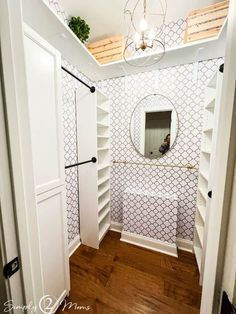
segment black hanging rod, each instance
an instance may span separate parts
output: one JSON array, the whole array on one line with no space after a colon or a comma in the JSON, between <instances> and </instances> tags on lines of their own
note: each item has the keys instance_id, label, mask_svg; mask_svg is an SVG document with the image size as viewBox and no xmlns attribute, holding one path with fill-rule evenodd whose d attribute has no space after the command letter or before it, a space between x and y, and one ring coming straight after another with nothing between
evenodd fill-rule
<instances>
[{"instance_id":1,"label":"black hanging rod","mask_svg":"<svg viewBox=\"0 0 236 314\"><path fill-rule=\"evenodd\" d=\"M91 163L96 163L97 160L96 157L92 157L91 160L86 161L74 164L67 166L65 166L65 170L66 169L77 166L88 163L93 162Z\"/></svg>"},{"instance_id":2,"label":"black hanging rod","mask_svg":"<svg viewBox=\"0 0 236 314\"><path fill-rule=\"evenodd\" d=\"M62 70L63 70L73 77L84 85L88 88L89 88L91 93L94 93L96 89L95 88L94 86L90 86L86 83L80 79L71 72L65 68L66 67L61 66Z\"/></svg>"}]
</instances>

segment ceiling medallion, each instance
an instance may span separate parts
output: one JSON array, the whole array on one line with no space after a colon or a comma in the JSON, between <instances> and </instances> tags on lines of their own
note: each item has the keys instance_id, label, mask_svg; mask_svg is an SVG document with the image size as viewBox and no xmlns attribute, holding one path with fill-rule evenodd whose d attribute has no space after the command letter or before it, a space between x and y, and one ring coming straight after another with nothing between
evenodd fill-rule
<instances>
[{"instance_id":1,"label":"ceiling medallion","mask_svg":"<svg viewBox=\"0 0 236 314\"><path fill-rule=\"evenodd\" d=\"M124 15L128 25L128 33L125 44L123 55L124 60L130 65L138 67L145 67L153 65L161 60L165 53L165 46L164 41L159 37L162 33L162 27L165 21L167 6L166 0L127 0L124 9Z\"/></svg>"}]
</instances>

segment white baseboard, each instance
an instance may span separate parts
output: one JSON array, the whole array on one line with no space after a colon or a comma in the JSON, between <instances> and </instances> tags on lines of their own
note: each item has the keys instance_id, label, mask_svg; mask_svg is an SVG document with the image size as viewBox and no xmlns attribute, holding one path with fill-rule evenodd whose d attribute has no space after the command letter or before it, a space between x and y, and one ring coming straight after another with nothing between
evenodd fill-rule
<instances>
[{"instance_id":1,"label":"white baseboard","mask_svg":"<svg viewBox=\"0 0 236 314\"><path fill-rule=\"evenodd\" d=\"M117 232L120 232L121 234L123 227L122 223L119 223L112 221L111 222L110 230Z\"/></svg>"},{"instance_id":2,"label":"white baseboard","mask_svg":"<svg viewBox=\"0 0 236 314\"><path fill-rule=\"evenodd\" d=\"M193 253L193 242L189 240L185 239L177 238L177 245L178 249L189 252Z\"/></svg>"},{"instance_id":3,"label":"white baseboard","mask_svg":"<svg viewBox=\"0 0 236 314\"><path fill-rule=\"evenodd\" d=\"M177 251L177 247L175 244L171 244L157 240L152 239L148 237L139 235L124 231L122 231L121 234L121 241L125 242L142 247L148 249L159 252L163 253L176 257L178 257Z\"/></svg>"},{"instance_id":4,"label":"white baseboard","mask_svg":"<svg viewBox=\"0 0 236 314\"><path fill-rule=\"evenodd\" d=\"M68 295L68 291L64 290L60 296L54 304L50 310L49 314L50 313L52 314L56 313L56 312L58 309L60 305L61 303L62 305L63 299L64 301L67 295Z\"/></svg>"},{"instance_id":5,"label":"white baseboard","mask_svg":"<svg viewBox=\"0 0 236 314\"><path fill-rule=\"evenodd\" d=\"M81 244L80 237L80 235L77 236L73 239L69 245L69 257L71 257L71 256L77 249Z\"/></svg>"},{"instance_id":6,"label":"white baseboard","mask_svg":"<svg viewBox=\"0 0 236 314\"><path fill-rule=\"evenodd\" d=\"M193 243L192 241L180 238L177 238L176 244L177 244L178 249L189 252L193 253ZM114 222L116 221L111 221L110 231L111 230L117 232L123 233L122 232L123 227L122 223ZM120 239L123 241L124 241L124 238L124 237ZM134 234L128 233L129 235L133 235ZM149 240L150 240L150 238L146 238ZM163 244L163 242L159 242L162 244ZM134 236L136 236L135 233ZM129 242L127 241L125 241L125 242Z\"/></svg>"}]
</instances>

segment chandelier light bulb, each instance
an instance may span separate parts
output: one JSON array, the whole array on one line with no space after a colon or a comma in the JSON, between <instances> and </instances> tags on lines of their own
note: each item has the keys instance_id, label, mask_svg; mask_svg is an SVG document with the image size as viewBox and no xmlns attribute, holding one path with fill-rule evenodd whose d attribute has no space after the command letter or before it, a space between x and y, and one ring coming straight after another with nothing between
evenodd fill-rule
<instances>
[{"instance_id":1,"label":"chandelier light bulb","mask_svg":"<svg viewBox=\"0 0 236 314\"><path fill-rule=\"evenodd\" d=\"M147 29L147 22L145 18L143 18L140 23L140 31L145 32Z\"/></svg>"}]
</instances>

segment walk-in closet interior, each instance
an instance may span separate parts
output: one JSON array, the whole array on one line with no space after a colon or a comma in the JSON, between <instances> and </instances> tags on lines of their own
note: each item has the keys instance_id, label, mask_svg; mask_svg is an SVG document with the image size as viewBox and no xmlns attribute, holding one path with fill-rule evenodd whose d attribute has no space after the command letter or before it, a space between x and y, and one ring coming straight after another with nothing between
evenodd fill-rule
<instances>
[{"instance_id":1,"label":"walk-in closet interior","mask_svg":"<svg viewBox=\"0 0 236 314\"><path fill-rule=\"evenodd\" d=\"M213 291L206 284L209 272L216 277L216 263L211 264L210 259L214 254L209 238L219 241L221 209L214 207L213 198L219 192L216 160L220 147L227 152L218 138L224 128L221 121L227 113L222 101L222 95L229 95L224 77L230 71L225 56L230 13L236 19L234 1L203 0L199 1L146 0L128 1L35 0L5 1L8 5L10 46L2 47L3 76L6 86L6 103L11 100L10 73L22 78L15 97L22 97L18 108L7 107L6 112L14 192L19 193L20 180L19 169L22 169L22 199L26 205L18 208L19 198L15 200L17 213L25 301L39 305L35 313L74 313L86 311L90 313L192 313L211 314L213 301ZM73 302L73 307L69 308L67 302ZM14 23L14 33L10 26ZM20 149L16 149L18 140Z\"/></svg>"}]
</instances>

